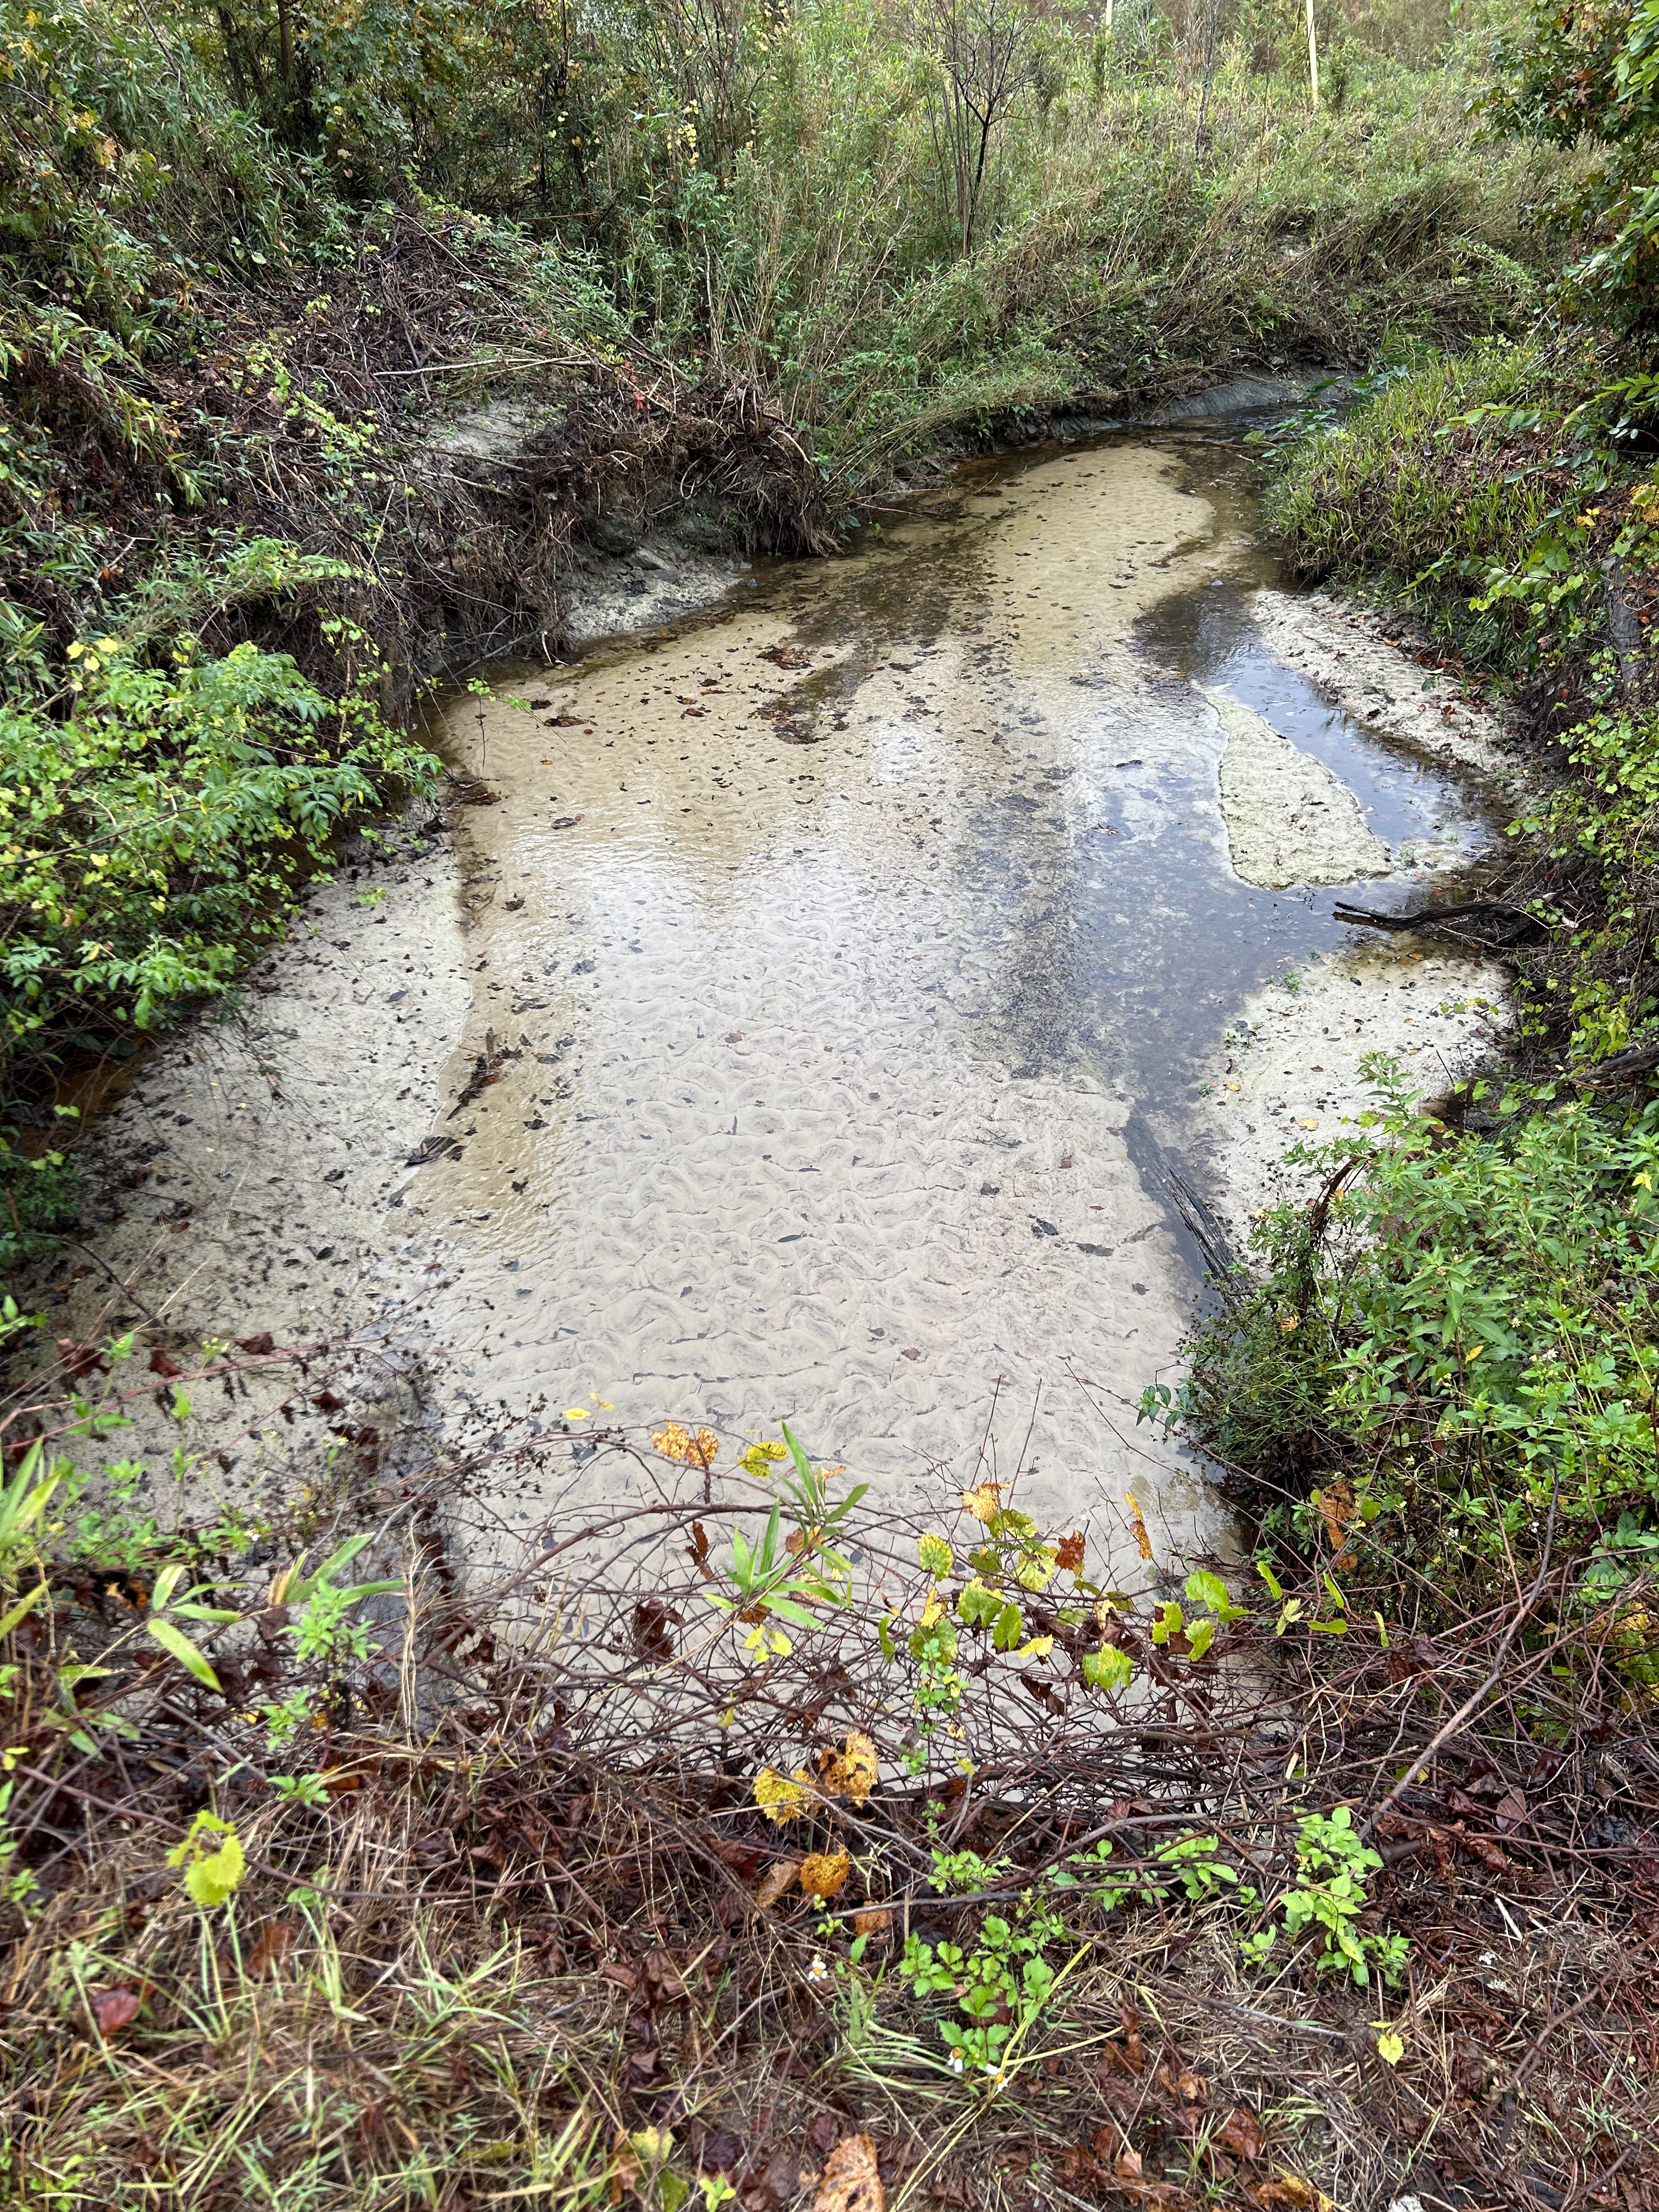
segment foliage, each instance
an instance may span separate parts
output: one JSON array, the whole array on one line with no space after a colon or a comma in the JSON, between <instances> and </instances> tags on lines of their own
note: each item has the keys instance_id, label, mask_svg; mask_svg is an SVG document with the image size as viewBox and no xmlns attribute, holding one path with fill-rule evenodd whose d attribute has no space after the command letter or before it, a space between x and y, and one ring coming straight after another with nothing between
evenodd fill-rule
<instances>
[{"instance_id":1,"label":"foliage","mask_svg":"<svg viewBox=\"0 0 1659 2212\"><path fill-rule=\"evenodd\" d=\"M1199 1343L1192 1379L1156 1409L1196 1421L1242 1468L1261 1468L1288 1449L1303 1467L1349 1455L1376 1470L1396 1504L1423 1510L1422 1540L1446 1573L1537 1550L1547 1525L1583 1550L1626 1515L1644 1528L1659 1507L1651 1421L1659 1361L1652 1334L1659 1103L1613 1115L1583 1098L1510 1088L1490 1132L1458 1135L1417 1110L1414 1095L1388 1062L1366 1063L1380 1103L1364 1127L1325 1146L1297 1147L1291 1160L1339 1186L1322 1219L1285 1203L1258 1226L1261 1272L1239 1320L1216 1319ZM1387 1521L1399 1543L1413 1522Z\"/></svg>"},{"instance_id":2,"label":"foliage","mask_svg":"<svg viewBox=\"0 0 1659 2212\"><path fill-rule=\"evenodd\" d=\"M1283 1917L1243 1939L1240 1948L1251 1965L1264 1965L1282 1932L1292 1940L1310 1930L1323 1944L1316 1963L1316 1972L1345 1972L1358 1986L1367 1986L1374 1966L1391 1985L1402 1978L1410 1948L1400 1934L1380 1935L1357 1924L1370 1905L1365 1881L1382 1868L1382 1855L1363 1843L1348 1806L1339 1806L1329 1815L1309 1814L1300 1822L1296 1848L1296 1875L1273 1907Z\"/></svg>"},{"instance_id":3,"label":"foliage","mask_svg":"<svg viewBox=\"0 0 1659 2212\"><path fill-rule=\"evenodd\" d=\"M7 892L0 909L0 963L13 1054L45 1032L56 1042L76 1028L148 1031L186 1005L225 991L248 944L282 928L302 871L325 866L340 824L374 804L390 777L430 787L429 757L388 732L362 691L332 707L288 658L241 644L222 657L209 656L188 636L173 642L163 666L115 636L71 645L68 696L0 710L0 836Z\"/></svg>"}]
</instances>

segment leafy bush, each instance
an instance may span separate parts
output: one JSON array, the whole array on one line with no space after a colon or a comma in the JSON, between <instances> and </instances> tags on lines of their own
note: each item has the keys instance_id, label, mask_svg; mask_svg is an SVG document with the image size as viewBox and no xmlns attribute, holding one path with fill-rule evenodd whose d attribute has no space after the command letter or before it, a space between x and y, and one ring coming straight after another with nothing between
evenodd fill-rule
<instances>
[{"instance_id":1,"label":"leafy bush","mask_svg":"<svg viewBox=\"0 0 1659 2212\"><path fill-rule=\"evenodd\" d=\"M291 659L242 644L216 658L183 635L161 662L112 635L71 647L68 696L0 703L0 861L6 885L0 906L0 978L4 978L7 1050L27 1053L37 1039L155 1030L180 1006L223 992L249 945L280 928L301 872L327 866L331 843L343 821L376 802L390 777L429 789L434 772L429 755L388 731L362 690L331 702L299 673Z\"/></svg>"},{"instance_id":2,"label":"leafy bush","mask_svg":"<svg viewBox=\"0 0 1659 2212\"><path fill-rule=\"evenodd\" d=\"M1617 1115L1574 1097L1510 1091L1489 1134L1456 1134L1414 1110L1413 1097L1388 1062L1366 1062L1381 1102L1364 1127L1324 1146L1297 1147L1290 1160L1326 1177L1328 1207L1279 1206L1260 1225L1261 1276L1238 1322L1211 1321L1197 1345L1194 1376L1176 1393L1149 1394L1148 1413L1189 1417L1241 1468L1264 1468L1285 1454L1306 1470L1335 1460L1369 1471L1373 1492L1406 1510L1397 1538L1411 1535L1449 1574L1539 1550L1552 1523L1574 1549L1586 1550L1620 1521L1645 1529L1659 1512L1654 1426L1659 1352L1653 1341L1654 1285L1659 1273L1659 1101Z\"/></svg>"}]
</instances>

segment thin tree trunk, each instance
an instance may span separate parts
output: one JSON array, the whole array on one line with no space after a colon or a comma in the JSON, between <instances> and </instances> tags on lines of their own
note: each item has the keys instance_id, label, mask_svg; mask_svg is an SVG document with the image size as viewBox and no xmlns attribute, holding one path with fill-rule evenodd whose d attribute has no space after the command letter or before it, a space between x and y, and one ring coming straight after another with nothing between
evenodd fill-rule
<instances>
[{"instance_id":1,"label":"thin tree trunk","mask_svg":"<svg viewBox=\"0 0 1659 2212\"><path fill-rule=\"evenodd\" d=\"M1306 15L1311 106L1316 112L1319 106L1319 70L1316 22L1316 0L1306 0Z\"/></svg>"}]
</instances>

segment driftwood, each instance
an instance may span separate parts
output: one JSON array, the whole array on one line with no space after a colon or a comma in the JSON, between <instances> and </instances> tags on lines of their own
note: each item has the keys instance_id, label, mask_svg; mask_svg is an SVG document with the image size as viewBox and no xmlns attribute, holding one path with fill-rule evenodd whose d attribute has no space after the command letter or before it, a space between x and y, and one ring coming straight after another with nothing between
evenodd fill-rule
<instances>
[{"instance_id":1,"label":"driftwood","mask_svg":"<svg viewBox=\"0 0 1659 2212\"><path fill-rule=\"evenodd\" d=\"M1380 912L1339 901L1334 905L1334 918L1346 923L1364 925L1395 933L1443 935L1489 950L1506 950L1547 942L1552 933L1549 925L1534 915L1498 900L1480 899L1402 915Z\"/></svg>"},{"instance_id":2,"label":"driftwood","mask_svg":"<svg viewBox=\"0 0 1659 2212\"><path fill-rule=\"evenodd\" d=\"M1570 1080L1584 1088L1610 1087L1620 1084L1637 1081L1659 1069L1659 1040L1628 1047L1594 1064L1571 1072Z\"/></svg>"}]
</instances>

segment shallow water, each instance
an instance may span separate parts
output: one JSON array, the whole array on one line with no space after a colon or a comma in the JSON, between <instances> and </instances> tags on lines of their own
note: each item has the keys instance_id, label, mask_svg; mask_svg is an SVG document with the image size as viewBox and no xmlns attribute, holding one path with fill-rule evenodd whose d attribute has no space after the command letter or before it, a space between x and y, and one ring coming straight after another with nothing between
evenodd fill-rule
<instances>
[{"instance_id":1,"label":"shallow water","mask_svg":"<svg viewBox=\"0 0 1659 2212\"><path fill-rule=\"evenodd\" d=\"M495 698L454 703L441 741L452 763L501 797L467 810L475 1008L447 1088L458 1095L477 1054L506 1048L498 1079L438 1127L459 1146L412 1176L405 1218L461 1269L430 1310L472 1410L607 1404L629 1420L673 1418L762 1435L788 1417L810 1448L897 1498L921 1476L965 1479L988 1461L1041 1521L1094 1523L1121 1557L1123 1492L1134 1488L1160 1549L1227 1549L1229 1516L1198 1470L1133 1422L1142 1388L1176 1366L1198 1278L1158 1179L1165 1154L1191 1171L1193 1073L1249 991L1295 959L1341 939L1328 892L1259 890L1234 875L1218 795L1220 724L1196 686L1222 687L1336 772L1376 834L1408 860L1368 898L1403 897L1413 842L1474 850L1481 823L1444 772L1379 744L1268 653L1250 623L1250 592L1275 577L1254 538L1245 460L1221 442L1102 443L980 465L957 478L954 512L915 514L843 562L774 566L713 619L595 650L572 668L498 671Z\"/></svg>"}]
</instances>

